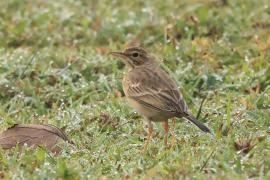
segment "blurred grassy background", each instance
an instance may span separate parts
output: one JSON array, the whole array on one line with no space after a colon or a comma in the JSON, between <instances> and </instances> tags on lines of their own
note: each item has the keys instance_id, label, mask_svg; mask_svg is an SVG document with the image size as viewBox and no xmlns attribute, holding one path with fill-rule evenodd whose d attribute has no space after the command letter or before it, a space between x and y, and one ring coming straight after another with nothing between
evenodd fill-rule
<instances>
[{"instance_id":1,"label":"blurred grassy background","mask_svg":"<svg viewBox=\"0 0 270 180\"><path fill-rule=\"evenodd\" d=\"M215 179L266 179L270 178L270 144L269 140L270 112L270 0L235 0L212 1L184 0L180 2L176 0L137 1L103 0L95 1L79 0L1 0L0 5L0 116L1 131L15 123L51 123L65 130L78 146L71 150L66 148L58 158L41 149L35 150L27 149L20 153L16 150L8 152L0 151L0 178L14 179L21 178L41 179L52 178L72 179L125 178L147 178L159 176L172 179L177 176L181 178L192 177L198 179L210 178ZM171 133L172 146L167 150L163 145L163 131L160 124L155 125L156 136L150 144L148 154L140 154L147 132L141 117L128 107L123 95L121 84L124 67L122 63L106 55L111 50L121 50L130 45L138 43L146 48L164 63L163 67L171 73L178 83L192 112L196 114L203 99L205 100L200 118L214 130L217 139L213 139L188 123L177 120L172 126Z\"/></svg>"}]
</instances>

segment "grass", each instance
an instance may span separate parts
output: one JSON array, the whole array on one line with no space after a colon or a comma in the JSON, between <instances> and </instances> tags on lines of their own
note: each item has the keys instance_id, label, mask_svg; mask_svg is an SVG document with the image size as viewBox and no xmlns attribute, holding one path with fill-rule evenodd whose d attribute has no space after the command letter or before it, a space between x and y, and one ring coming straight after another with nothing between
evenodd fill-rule
<instances>
[{"instance_id":1,"label":"grass","mask_svg":"<svg viewBox=\"0 0 270 180\"><path fill-rule=\"evenodd\" d=\"M65 130L70 138L75 142L76 148L65 148L60 156L54 156L42 149L26 149L21 152L15 149L10 151L0 150L0 178L13 179L107 179L131 178L138 179L156 177L172 179L184 178L193 179L270 179L270 144L269 140L270 94L270 5L269 0L203 1L178 1L174 0L162 1L113 1L109 0L91 1L62 0L58 1L27 0L2 0L0 4L0 115L1 131L15 123L51 123ZM124 67L122 63L106 54L112 50L121 50L127 46L138 42L164 63L163 67L170 72L177 82L193 114L197 114L201 101L205 99L199 119L215 130L215 139L201 132L191 124L178 120L174 123L170 121L172 126L170 140L175 145L167 149L163 145L163 132L161 124L155 123L156 135L151 142L147 154L140 154L147 132L143 119L130 108L124 98L121 83Z\"/></svg>"}]
</instances>

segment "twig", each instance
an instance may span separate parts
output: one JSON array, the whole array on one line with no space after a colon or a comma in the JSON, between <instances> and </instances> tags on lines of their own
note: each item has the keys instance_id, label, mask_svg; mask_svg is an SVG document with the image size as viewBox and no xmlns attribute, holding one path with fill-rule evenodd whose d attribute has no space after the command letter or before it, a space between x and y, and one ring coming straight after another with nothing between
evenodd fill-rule
<instances>
[{"instance_id":1,"label":"twig","mask_svg":"<svg viewBox=\"0 0 270 180\"><path fill-rule=\"evenodd\" d=\"M129 120L129 121L123 123L118 125L118 126L115 127L117 128L121 127L129 123L133 122L133 120Z\"/></svg>"},{"instance_id":2,"label":"twig","mask_svg":"<svg viewBox=\"0 0 270 180\"><path fill-rule=\"evenodd\" d=\"M29 62L28 61L28 65L27 63L26 66L20 76L21 79L24 75L27 69L33 62L37 54L36 52L31 58Z\"/></svg>"},{"instance_id":3,"label":"twig","mask_svg":"<svg viewBox=\"0 0 270 180\"><path fill-rule=\"evenodd\" d=\"M68 65L61 69L57 72L56 71L56 75L57 73L58 75L63 73L64 72L74 64L78 62L80 60L78 57L77 59L70 63Z\"/></svg>"},{"instance_id":4,"label":"twig","mask_svg":"<svg viewBox=\"0 0 270 180\"><path fill-rule=\"evenodd\" d=\"M202 109L202 107L207 97L206 95L202 100L197 114L196 119L198 119L201 113Z\"/></svg>"},{"instance_id":5,"label":"twig","mask_svg":"<svg viewBox=\"0 0 270 180\"><path fill-rule=\"evenodd\" d=\"M210 159L213 155L215 151L216 150L213 150L208 157L200 169L200 172L205 168Z\"/></svg>"}]
</instances>

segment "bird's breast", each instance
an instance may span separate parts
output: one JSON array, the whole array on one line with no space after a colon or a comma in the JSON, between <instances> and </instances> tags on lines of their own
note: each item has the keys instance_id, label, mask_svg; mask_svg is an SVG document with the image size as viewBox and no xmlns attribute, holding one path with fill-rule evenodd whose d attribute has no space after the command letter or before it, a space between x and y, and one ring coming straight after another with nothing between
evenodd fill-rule
<instances>
[{"instance_id":1,"label":"bird's breast","mask_svg":"<svg viewBox=\"0 0 270 180\"><path fill-rule=\"evenodd\" d=\"M127 76L125 75L122 80L123 92L124 90L125 96L128 96L127 93L129 86L129 81Z\"/></svg>"}]
</instances>

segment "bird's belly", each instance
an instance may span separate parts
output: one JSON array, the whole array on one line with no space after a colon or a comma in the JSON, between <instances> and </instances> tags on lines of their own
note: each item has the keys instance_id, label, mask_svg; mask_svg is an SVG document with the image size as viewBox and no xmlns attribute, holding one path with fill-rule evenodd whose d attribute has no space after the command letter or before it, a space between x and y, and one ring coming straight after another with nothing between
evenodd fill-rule
<instances>
[{"instance_id":1,"label":"bird's belly","mask_svg":"<svg viewBox=\"0 0 270 180\"><path fill-rule=\"evenodd\" d=\"M172 117L173 116L168 115L168 113L164 113L154 109L148 107L142 104L141 104L134 100L129 98L127 98L130 105L132 107L141 115L145 117L151 121L159 122L164 121Z\"/></svg>"}]
</instances>

